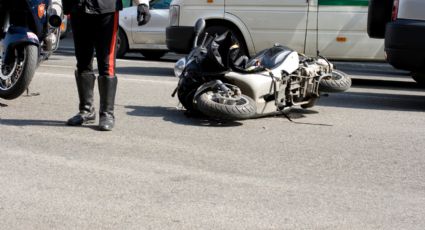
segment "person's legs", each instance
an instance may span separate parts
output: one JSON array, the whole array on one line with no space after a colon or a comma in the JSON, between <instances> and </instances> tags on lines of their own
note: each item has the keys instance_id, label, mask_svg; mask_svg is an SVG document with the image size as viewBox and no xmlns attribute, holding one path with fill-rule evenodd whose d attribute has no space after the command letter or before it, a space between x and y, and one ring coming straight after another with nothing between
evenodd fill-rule
<instances>
[{"instance_id":1,"label":"person's legs","mask_svg":"<svg viewBox=\"0 0 425 230\"><path fill-rule=\"evenodd\" d=\"M117 78L115 74L116 52L116 43L118 27L119 12L118 11L114 13L98 15L98 22L100 25L99 30L95 39L96 57L97 57L99 73L98 82L100 98L100 113L99 129L105 131L110 131L114 126L115 119L114 114L114 107L117 84Z\"/></svg>"},{"instance_id":2,"label":"person's legs","mask_svg":"<svg viewBox=\"0 0 425 230\"><path fill-rule=\"evenodd\" d=\"M93 72L92 61L93 63L94 46L93 37L94 35L91 16L83 13L73 13L71 16L71 24L73 32L75 50L75 54L77 61L77 69L75 72L75 76L79 98L79 113L67 121L67 124L73 126L81 125L87 123L93 123L96 116L93 104L93 91L96 77Z\"/></svg>"}]
</instances>

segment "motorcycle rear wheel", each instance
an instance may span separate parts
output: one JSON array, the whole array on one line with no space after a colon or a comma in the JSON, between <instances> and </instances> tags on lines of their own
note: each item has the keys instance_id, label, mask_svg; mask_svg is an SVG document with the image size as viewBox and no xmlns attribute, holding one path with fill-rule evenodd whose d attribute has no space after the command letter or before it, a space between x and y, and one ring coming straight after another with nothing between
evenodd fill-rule
<instances>
[{"instance_id":1,"label":"motorcycle rear wheel","mask_svg":"<svg viewBox=\"0 0 425 230\"><path fill-rule=\"evenodd\" d=\"M341 71L337 70L333 70L331 75L330 77L326 77L321 80L319 84L319 91L322 92L333 93L344 92L348 90L351 86L352 83L351 79L348 75Z\"/></svg>"},{"instance_id":2,"label":"motorcycle rear wheel","mask_svg":"<svg viewBox=\"0 0 425 230\"><path fill-rule=\"evenodd\" d=\"M218 100L216 96L219 93L211 91L207 91L198 96L196 105L197 109L205 115L214 118L225 120L240 120L252 118L256 113L256 107L255 102L251 98L247 96L242 94L238 98L230 99L234 103L228 103L228 101L224 101Z\"/></svg>"},{"instance_id":3,"label":"motorcycle rear wheel","mask_svg":"<svg viewBox=\"0 0 425 230\"><path fill-rule=\"evenodd\" d=\"M25 45L16 49L16 57L14 63L9 67L11 71L5 75L0 71L0 97L7 100L11 100L16 98L20 96L28 87L33 77L38 64L38 47L34 45Z\"/></svg>"}]
</instances>

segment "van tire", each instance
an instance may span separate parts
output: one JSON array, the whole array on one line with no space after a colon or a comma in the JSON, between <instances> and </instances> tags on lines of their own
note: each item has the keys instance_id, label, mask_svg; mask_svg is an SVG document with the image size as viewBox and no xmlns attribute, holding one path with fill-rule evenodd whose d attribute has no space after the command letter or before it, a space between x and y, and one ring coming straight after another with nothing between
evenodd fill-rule
<instances>
[{"instance_id":1,"label":"van tire","mask_svg":"<svg viewBox=\"0 0 425 230\"><path fill-rule=\"evenodd\" d=\"M140 52L146 59L153 60L157 60L162 58L167 52L168 51L160 50L141 50Z\"/></svg>"},{"instance_id":2,"label":"van tire","mask_svg":"<svg viewBox=\"0 0 425 230\"><path fill-rule=\"evenodd\" d=\"M215 25L211 25L213 26L209 26L204 30L210 35L214 36L217 35L215 34L220 35L226 32L226 31L230 31L234 37L236 43L237 42L239 44L240 50L240 55L247 55L248 57L248 52L246 44L244 38L240 32L232 28L226 27L227 26ZM198 43L200 44L203 40L203 35L199 37Z\"/></svg>"},{"instance_id":3,"label":"van tire","mask_svg":"<svg viewBox=\"0 0 425 230\"><path fill-rule=\"evenodd\" d=\"M385 38L385 32L386 24L391 21L391 12L392 14L393 1L387 0L370 0L368 9L368 13L367 30L369 37L374 38L380 39Z\"/></svg>"},{"instance_id":4,"label":"van tire","mask_svg":"<svg viewBox=\"0 0 425 230\"><path fill-rule=\"evenodd\" d=\"M413 80L415 80L415 81L421 88L425 88L425 73L413 72L411 72Z\"/></svg>"}]
</instances>

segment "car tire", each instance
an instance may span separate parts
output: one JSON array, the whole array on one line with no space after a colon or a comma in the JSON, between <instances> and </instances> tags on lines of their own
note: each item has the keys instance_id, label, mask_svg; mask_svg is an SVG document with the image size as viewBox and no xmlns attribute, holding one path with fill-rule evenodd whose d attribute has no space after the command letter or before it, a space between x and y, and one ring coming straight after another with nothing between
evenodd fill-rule
<instances>
[{"instance_id":1,"label":"car tire","mask_svg":"<svg viewBox=\"0 0 425 230\"><path fill-rule=\"evenodd\" d=\"M369 37L374 38L378 38L380 39L385 38L385 32L386 24L391 21L391 16L393 4L393 1L385 0L370 0L369 2L368 13L367 30Z\"/></svg>"},{"instance_id":2,"label":"car tire","mask_svg":"<svg viewBox=\"0 0 425 230\"><path fill-rule=\"evenodd\" d=\"M412 73L412 77L421 88L425 88L425 73L413 72Z\"/></svg>"},{"instance_id":3,"label":"car tire","mask_svg":"<svg viewBox=\"0 0 425 230\"><path fill-rule=\"evenodd\" d=\"M124 33L123 29L119 28L118 32L117 41L117 48L116 57L119 58L123 58L128 49L128 41L125 32Z\"/></svg>"},{"instance_id":4,"label":"car tire","mask_svg":"<svg viewBox=\"0 0 425 230\"><path fill-rule=\"evenodd\" d=\"M240 32L234 29L225 26L215 25L211 25L213 26L208 26L205 30L205 32L212 36L219 35L220 35L226 32L226 31L230 31L231 32L236 43L238 43L240 48L240 52L239 55L244 55L249 56L248 54L248 50L243 36ZM199 45L203 40L203 36L202 34L199 38L198 43Z\"/></svg>"},{"instance_id":5,"label":"car tire","mask_svg":"<svg viewBox=\"0 0 425 230\"><path fill-rule=\"evenodd\" d=\"M168 51L160 50L144 50L140 51L140 52L146 59L155 60L159 59L164 56L167 52Z\"/></svg>"}]
</instances>

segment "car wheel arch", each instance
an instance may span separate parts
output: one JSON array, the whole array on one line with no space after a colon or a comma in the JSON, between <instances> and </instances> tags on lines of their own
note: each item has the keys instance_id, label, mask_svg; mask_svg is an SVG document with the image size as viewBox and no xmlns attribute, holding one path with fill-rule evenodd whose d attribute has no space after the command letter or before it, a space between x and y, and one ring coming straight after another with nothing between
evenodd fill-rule
<instances>
[{"instance_id":1,"label":"car wheel arch","mask_svg":"<svg viewBox=\"0 0 425 230\"><path fill-rule=\"evenodd\" d=\"M242 22L238 22L235 20L231 20L230 18L227 18L223 19L206 19L206 27L215 26L224 26L229 28L240 34L241 38L242 37L248 52L251 54L255 54L255 47L252 41L251 35Z\"/></svg>"},{"instance_id":2,"label":"car wheel arch","mask_svg":"<svg viewBox=\"0 0 425 230\"><path fill-rule=\"evenodd\" d=\"M120 26L119 25L118 30L117 39L125 39L125 41L122 41L121 40L119 48L117 45L117 57L120 58L124 56L124 54L130 50L130 45L127 32ZM125 47L125 49L123 52L121 47L124 43ZM124 35L120 38L120 34ZM117 42L118 44L118 41Z\"/></svg>"}]
</instances>

